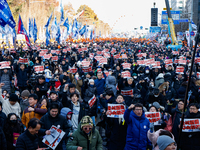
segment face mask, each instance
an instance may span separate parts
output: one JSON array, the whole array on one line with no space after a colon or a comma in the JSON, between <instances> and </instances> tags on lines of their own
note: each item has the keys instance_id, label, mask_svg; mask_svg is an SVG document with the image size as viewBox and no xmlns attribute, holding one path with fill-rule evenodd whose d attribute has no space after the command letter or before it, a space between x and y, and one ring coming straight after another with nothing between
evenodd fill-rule
<instances>
[{"instance_id":1,"label":"face mask","mask_svg":"<svg viewBox=\"0 0 200 150\"><path fill-rule=\"evenodd\" d=\"M153 96L158 97L160 95L155 95Z\"/></svg>"},{"instance_id":2,"label":"face mask","mask_svg":"<svg viewBox=\"0 0 200 150\"><path fill-rule=\"evenodd\" d=\"M75 75L75 78L79 78L79 75Z\"/></svg>"},{"instance_id":3,"label":"face mask","mask_svg":"<svg viewBox=\"0 0 200 150\"><path fill-rule=\"evenodd\" d=\"M4 97L6 94L7 93L3 93Z\"/></svg>"},{"instance_id":4,"label":"face mask","mask_svg":"<svg viewBox=\"0 0 200 150\"><path fill-rule=\"evenodd\" d=\"M10 120L11 124L16 124L17 122L17 120Z\"/></svg>"},{"instance_id":5,"label":"face mask","mask_svg":"<svg viewBox=\"0 0 200 150\"><path fill-rule=\"evenodd\" d=\"M132 77L135 79L137 79L137 76Z\"/></svg>"},{"instance_id":6,"label":"face mask","mask_svg":"<svg viewBox=\"0 0 200 150\"><path fill-rule=\"evenodd\" d=\"M147 75L149 72L149 70L146 70Z\"/></svg>"},{"instance_id":7,"label":"face mask","mask_svg":"<svg viewBox=\"0 0 200 150\"><path fill-rule=\"evenodd\" d=\"M58 71L56 71L55 74L58 74Z\"/></svg>"}]
</instances>

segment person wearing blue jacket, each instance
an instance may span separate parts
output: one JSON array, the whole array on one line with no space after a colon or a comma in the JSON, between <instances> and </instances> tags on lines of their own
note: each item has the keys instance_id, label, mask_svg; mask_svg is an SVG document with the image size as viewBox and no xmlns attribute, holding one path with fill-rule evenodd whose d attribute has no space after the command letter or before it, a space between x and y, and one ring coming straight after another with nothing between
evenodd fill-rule
<instances>
[{"instance_id":1,"label":"person wearing blue jacket","mask_svg":"<svg viewBox=\"0 0 200 150\"><path fill-rule=\"evenodd\" d=\"M97 95L99 96L104 92L105 84L105 79L102 78L102 72L98 72L97 75L97 79L95 80L95 84L97 88Z\"/></svg>"},{"instance_id":2,"label":"person wearing blue jacket","mask_svg":"<svg viewBox=\"0 0 200 150\"><path fill-rule=\"evenodd\" d=\"M150 148L151 147L151 143L148 139L147 136L147 132L149 129L150 122L149 121L145 116L145 114L143 110L143 105L139 103L135 104L136 105L131 104L125 112L124 115L125 122L126 122L128 126L127 133L125 149L123 150L146 150L146 148Z\"/></svg>"}]
</instances>

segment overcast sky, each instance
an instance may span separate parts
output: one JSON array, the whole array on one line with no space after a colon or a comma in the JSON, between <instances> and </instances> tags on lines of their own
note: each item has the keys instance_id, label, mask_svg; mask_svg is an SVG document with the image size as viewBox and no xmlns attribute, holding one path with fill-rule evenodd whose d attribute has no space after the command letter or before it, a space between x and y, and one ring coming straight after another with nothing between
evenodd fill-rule
<instances>
[{"instance_id":1,"label":"overcast sky","mask_svg":"<svg viewBox=\"0 0 200 150\"><path fill-rule=\"evenodd\" d=\"M76 12L80 5L86 4L87 5L92 9L94 10L100 20L102 20L110 25L110 27L113 27L114 31L130 31L134 29L132 28L138 28L142 25L145 29L146 28L150 27L151 11L152 6L153 8L153 2L156 2L156 6L158 9L158 13L161 14L161 12L165 6L165 0L63 0L63 4L70 2L73 6ZM113 26L116 21L118 22Z\"/></svg>"}]
</instances>

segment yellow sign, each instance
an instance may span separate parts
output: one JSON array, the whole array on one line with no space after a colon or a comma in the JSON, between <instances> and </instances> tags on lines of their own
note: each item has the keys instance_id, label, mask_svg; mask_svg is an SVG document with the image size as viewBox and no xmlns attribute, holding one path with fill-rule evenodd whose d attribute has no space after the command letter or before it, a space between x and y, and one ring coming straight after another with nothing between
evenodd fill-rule
<instances>
[{"instance_id":1,"label":"yellow sign","mask_svg":"<svg viewBox=\"0 0 200 150\"><path fill-rule=\"evenodd\" d=\"M167 8L163 8L163 10L167 10ZM169 9L172 10L172 8Z\"/></svg>"}]
</instances>

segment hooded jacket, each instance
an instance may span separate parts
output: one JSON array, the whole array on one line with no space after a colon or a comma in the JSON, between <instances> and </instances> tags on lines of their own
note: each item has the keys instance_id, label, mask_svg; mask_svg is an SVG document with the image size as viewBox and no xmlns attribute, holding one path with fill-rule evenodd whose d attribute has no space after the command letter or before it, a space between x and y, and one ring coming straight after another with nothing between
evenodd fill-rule
<instances>
[{"instance_id":1,"label":"hooded jacket","mask_svg":"<svg viewBox=\"0 0 200 150\"><path fill-rule=\"evenodd\" d=\"M126 145L124 150L146 150L147 145L151 145L150 142L147 137L147 133L149 129L149 125L150 123L148 119L145 116L144 111L141 117L137 116L132 110L126 109L125 114L124 112L124 117L125 121L128 125L126 141Z\"/></svg>"},{"instance_id":2,"label":"hooded jacket","mask_svg":"<svg viewBox=\"0 0 200 150\"><path fill-rule=\"evenodd\" d=\"M111 88L115 96L116 96L117 92L116 85L116 78L113 76L109 75L106 79L106 86L107 88Z\"/></svg>"},{"instance_id":3,"label":"hooded jacket","mask_svg":"<svg viewBox=\"0 0 200 150\"><path fill-rule=\"evenodd\" d=\"M70 139L67 144L67 149L72 150L77 150L77 149L79 146L83 148L82 150L103 150L102 141L101 137L97 129L95 129L94 125L93 128L89 136L81 129L81 123L79 123L78 129L74 132L72 136L73 138Z\"/></svg>"}]
</instances>

